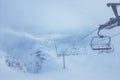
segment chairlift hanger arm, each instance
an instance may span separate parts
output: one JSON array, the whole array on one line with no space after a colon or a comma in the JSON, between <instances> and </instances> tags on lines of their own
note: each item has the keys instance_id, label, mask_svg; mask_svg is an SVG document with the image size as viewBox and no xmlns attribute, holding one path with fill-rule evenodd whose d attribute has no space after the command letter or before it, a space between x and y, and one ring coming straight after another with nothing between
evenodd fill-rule
<instances>
[{"instance_id":1,"label":"chairlift hanger arm","mask_svg":"<svg viewBox=\"0 0 120 80\"><path fill-rule=\"evenodd\" d=\"M120 3L108 3L107 6L110 7L111 6L114 13L117 19L119 16L118 15L117 6L120 5Z\"/></svg>"},{"instance_id":2,"label":"chairlift hanger arm","mask_svg":"<svg viewBox=\"0 0 120 80\"><path fill-rule=\"evenodd\" d=\"M120 18L119 20L115 18L110 18L110 20L104 24L100 25L99 24L98 32L98 36L101 36L100 33L101 30L106 29L111 29L117 26L120 26Z\"/></svg>"},{"instance_id":3,"label":"chairlift hanger arm","mask_svg":"<svg viewBox=\"0 0 120 80\"><path fill-rule=\"evenodd\" d=\"M107 6L110 7L110 5L112 9L116 17L117 18L110 18L110 20L104 24L100 25L98 31L98 36L102 37L104 35L100 35L100 31L103 29L109 29L113 28L117 26L120 26L120 16L118 15L117 6L120 5L120 3L108 3Z\"/></svg>"}]
</instances>

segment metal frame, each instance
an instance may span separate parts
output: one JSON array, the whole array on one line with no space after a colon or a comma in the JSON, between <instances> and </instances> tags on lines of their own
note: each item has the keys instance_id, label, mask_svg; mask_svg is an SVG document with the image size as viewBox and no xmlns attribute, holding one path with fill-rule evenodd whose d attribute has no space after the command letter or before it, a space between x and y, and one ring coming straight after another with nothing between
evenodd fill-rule
<instances>
[{"instance_id":1,"label":"metal frame","mask_svg":"<svg viewBox=\"0 0 120 80\"><path fill-rule=\"evenodd\" d=\"M108 50L112 49L111 44L111 37L107 36L102 37L96 36L94 36L91 41L90 44L91 48L94 50ZM105 43L100 45L100 47L94 47L95 44L96 46L99 45L94 43L94 41L96 38L100 39L104 38L108 38L108 42ZM98 43L99 43L99 42L98 41Z\"/></svg>"}]
</instances>

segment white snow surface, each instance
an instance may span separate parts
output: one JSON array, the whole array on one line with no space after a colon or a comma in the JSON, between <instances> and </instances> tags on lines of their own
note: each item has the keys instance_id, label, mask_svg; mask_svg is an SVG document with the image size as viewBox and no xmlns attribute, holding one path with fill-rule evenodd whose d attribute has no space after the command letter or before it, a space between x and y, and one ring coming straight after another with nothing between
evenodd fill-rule
<instances>
[{"instance_id":1,"label":"white snow surface","mask_svg":"<svg viewBox=\"0 0 120 80\"><path fill-rule=\"evenodd\" d=\"M19 35L10 31L11 32L2 30L0 32L0 80L120 80L120 47L119 43L120 37L116 37L114 38L112 43L114 44L115 51L110 53L97 53L96 51L92 51L89 47L85 50L87 50L87 54L83 54L71 56L67 56L65 57L66 63L66 69L63 69L62 66L62 57L57 57L53 47L53 50L45 50L43 47L42 51L44 52L44 49L45 51L45 53L50 55L48 60L45 61L40 72L36 74L34 73L29 73L27 72L25 73L21 71L8 67L5 62L6 59L8 54L11 55L16 55L16 57L14 57L24 61L27 59L31 59L31 61L34 61L36 59L32 58L27 58L29 57L28 54L29 52L36 51L37 48L38 50L38 47L34 47L34 49L32 49L28 50L28 47L32 47L34 46L33 42L34 43L36 44L36 40L38 43L38 40L32 39L27 37L20 34ZM18 46L17 42L22 42L20 41L25 41L24 43ZM39 47L42 48L42 45ZM26 56L25 55L28 57L24 57L22 56ZM13 44L14 42L15 44L14 46ZM7 36L10 35L10 37ZM12 37L11 35L12 33ZM46 49L48 49L47 47ZM12 45L12 48L11 46ZM23 46L24 45L26 46Z\"/></svg>"}]
</instances>

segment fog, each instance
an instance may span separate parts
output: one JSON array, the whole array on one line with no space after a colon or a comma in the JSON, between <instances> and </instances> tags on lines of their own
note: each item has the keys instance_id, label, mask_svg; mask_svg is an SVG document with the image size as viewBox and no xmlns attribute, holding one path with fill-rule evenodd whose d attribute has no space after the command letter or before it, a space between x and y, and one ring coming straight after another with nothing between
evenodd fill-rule
<instances>
[{"instance_id":1,"label":"fog","mask_svg":"<svg viewBox=\"0 0 120 80\"><path fill-rule=\"evenodd\" d=\"M98 27L99 24L102 24L109 20L110 17L114 17L114 15L111 8L107 7L106 4L106 3L115 2L120 2L119 0L0 0L0 28L11 28L18 31L26 32L34 34L46 34L50 33L67 34L76 34L94 29L94 28Z\"/></svg>"}]
</instances>

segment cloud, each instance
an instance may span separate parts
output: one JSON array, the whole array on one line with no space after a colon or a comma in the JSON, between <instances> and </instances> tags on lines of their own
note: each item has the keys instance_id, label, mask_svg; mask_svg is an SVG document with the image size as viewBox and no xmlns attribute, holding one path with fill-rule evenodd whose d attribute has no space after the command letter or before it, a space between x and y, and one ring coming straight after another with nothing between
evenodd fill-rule
<instances>
[{"instance_id":1,"label":"cloud","mask_svg":"<svg viewBox=\"0 0 120 80\"><path fill-rule=\"evenodd\" d=\"M0 25L3 26L8 26L11 28L19 30L24 31L35 33L37 34L42 33L75 33L80 31L86 28L92 28L108 20L109 18L109 17L113 16L111 9L106 6L106 3L111 2L118 2L118 0L89 0L49 0L10 0L0 0L0 6L1 4L0 12L1 10L0 17Z\"/></svg>"}]
</instances>

